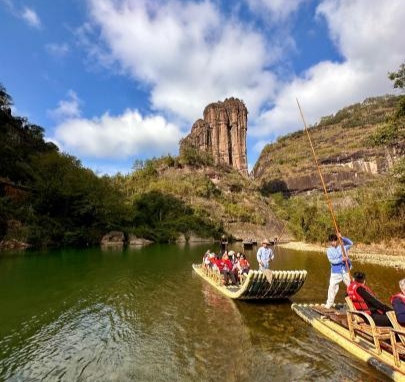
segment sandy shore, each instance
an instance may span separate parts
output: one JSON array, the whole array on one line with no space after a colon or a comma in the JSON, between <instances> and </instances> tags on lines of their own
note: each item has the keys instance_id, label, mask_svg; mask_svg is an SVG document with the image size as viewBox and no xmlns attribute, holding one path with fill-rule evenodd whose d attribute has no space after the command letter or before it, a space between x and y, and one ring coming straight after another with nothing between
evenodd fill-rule
<instances>
[{"instance_id":1,"label":"sandy shore","mask_svg":"<svg viewBox=\"0 0 405 382\"><path fill-rule=\"evenodd\" d=\"M350 258L355 261L377 264L383 266L392 267L396 269L405 269L405 241L388 244L380 244L368 245L362 244L354 245L350 250ZM319 252L320 254L324 254L328 245L315 244L300 242L292 242L278 244L280 247L285 248L302 251L308 251Z\"/></svg>"}]
</instances>

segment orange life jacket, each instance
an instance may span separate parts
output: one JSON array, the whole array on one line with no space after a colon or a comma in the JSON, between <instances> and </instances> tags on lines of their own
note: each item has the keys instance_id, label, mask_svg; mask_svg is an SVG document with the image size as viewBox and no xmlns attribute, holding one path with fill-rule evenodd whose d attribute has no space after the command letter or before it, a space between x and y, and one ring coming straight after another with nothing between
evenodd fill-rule
<instances>
[{"instance_id":1,"label":"orange life jacket","mask_svg":"<svg viewBox=\"0 0 405 382\"><path fill-rule=\"evenodd\" d=\"M367 286L364 284L354 281L352 281L347 288L347 292L350 299L352 300L353 304L358 311L362 311L368 314L371 314L366 302L364 301L363 297L360 296L357 291L358 287L362 287L363 288L370 294L374 296L375 296L374 292Z\"/></svg>"},{"instance_id":2,"label":"orange life jacket","mask_svg":"<svg viewBox=\"0 0 405 382\"><path fill-rule=\"evenodd\" d=\"M249 262L245 259L241 259L239 260L239 264L241 268L242 269L246 269L250 267L250 266Z\"/></svg>"}]
</instances>

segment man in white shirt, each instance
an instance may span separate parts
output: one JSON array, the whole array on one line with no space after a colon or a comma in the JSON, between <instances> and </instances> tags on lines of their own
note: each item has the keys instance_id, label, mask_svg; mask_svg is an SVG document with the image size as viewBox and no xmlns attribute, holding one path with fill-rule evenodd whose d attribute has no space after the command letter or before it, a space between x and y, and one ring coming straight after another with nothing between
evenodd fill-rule
<instances>
[{"instance_id":1,"label":"man in white shirt","mask_svg":"<svg viewBox=\"0 0 405 382\"><path fill-rule=\"evenodd\" d=\"M269 262L273 260L274 258L274 254L271 248L270 247L270 242L266 239L262 240L262 245L257 252L257 260L259 264L259 269L262 271L266 269L269 269Z\"/></svg>"}]
</instances>

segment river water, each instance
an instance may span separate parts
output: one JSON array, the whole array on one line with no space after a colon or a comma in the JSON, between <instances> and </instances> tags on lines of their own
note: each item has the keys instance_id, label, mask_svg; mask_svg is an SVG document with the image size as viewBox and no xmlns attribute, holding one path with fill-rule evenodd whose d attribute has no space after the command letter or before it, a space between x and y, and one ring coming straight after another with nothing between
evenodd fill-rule
<instances>
[{"instance_id":1,"label":"river water","mask_svg":"<svg viewBox=\"0 0 405 382\"><path fill-rule=\"evenodd\" d=\"M165 381L313 381L385 381L385 377L326 339L292 312L291 302L325 302L328 284L329 265L325 254L300 252L277 248L273 269L308 269L308 278L302 289L290 301L271 303L235 302L222 295L192 272L191 263L200 262L206 246L153 245L145 248L112 249L58 250L42 252L0 253L0 381ZM365 270L369 284L384 302L388 302L389 296L397 291L398 280L405 276L393 269L354 263L354 270ZM257 267L252 250L247 254L252 266ZM343 286L336 301L343 302Z\"/></svg>"}]
</instances>

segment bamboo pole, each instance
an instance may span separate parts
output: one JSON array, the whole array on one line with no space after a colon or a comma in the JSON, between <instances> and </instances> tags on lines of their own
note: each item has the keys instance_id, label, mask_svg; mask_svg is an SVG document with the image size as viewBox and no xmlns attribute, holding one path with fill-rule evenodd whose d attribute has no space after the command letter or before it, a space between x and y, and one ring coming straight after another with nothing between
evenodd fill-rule
<instances>
[{"instance_id":1,"label":"bamboo pole","mask_svg":"<svg viewBox=\"0 0 405 382\"><path fill-rule=\"evenodd\" d=\"M345 263L347 271L350 277L350 268L347 259L347 255L340 233L335 216L332 204L328 194L326 186L319 164L315 151L305 120L301 107L297 98L296 101L304 124L304 128L308 138L312 151L313 155L322 184L325 197L332 219L339 244L341 248L343 256L346 257Z\"/></svg>"},{"instance_id":2,"label":"bamboo pole","mask_svg":"<svg viewBox=\"0 0 405 382\"><path fill-rule=\"evenodd\" d=\"M275 243L276 245L279 241L280 243L280 239L284 233L286 227L288 223L288 221L286 221L279 235L277 236L277 243Z\"/></svg>"}]
</instances>

